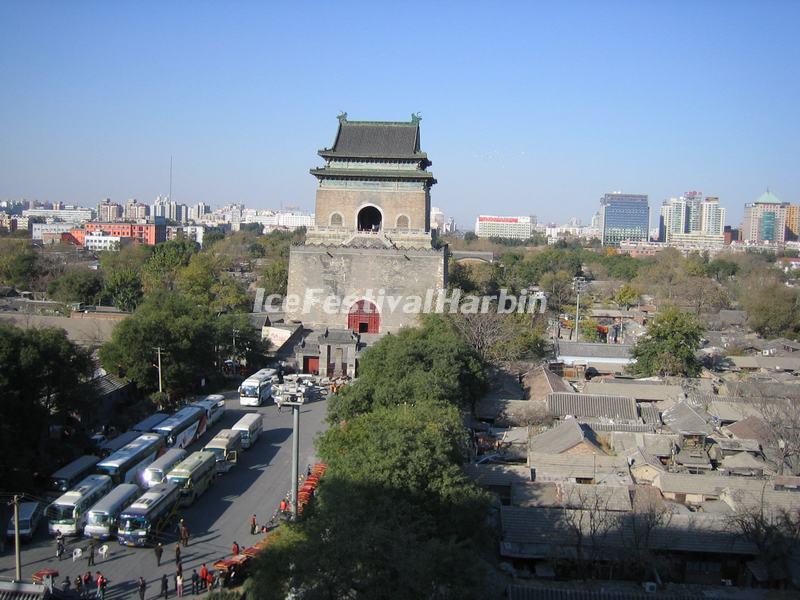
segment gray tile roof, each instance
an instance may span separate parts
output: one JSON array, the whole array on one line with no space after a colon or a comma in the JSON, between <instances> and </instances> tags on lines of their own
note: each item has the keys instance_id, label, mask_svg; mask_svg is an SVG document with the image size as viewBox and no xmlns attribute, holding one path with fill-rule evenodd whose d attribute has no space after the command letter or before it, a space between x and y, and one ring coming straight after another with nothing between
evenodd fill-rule
<instances>
[{"instance_id":1,"label":"gray tile roof","mask_svg":"<svg viewBox=\"0 0 800 600\"><path fill-rule=\"evenodd\" d=\"M565 452L584 441L596 447L597 453L603 453L591 439L587 439L587 433L577 420L573 419L567 419L551 429L530 438L528 444L528 448L530 452L550 454L559 454Z\"/></svg>"},{"instance_id":2,"label":"gray tile roof","mask_svg":"<svg viewBox=\"0 0 800 600\"><path fill-rule=\"evenodd\" d=\"M464 469L467 475L473 479L481 486L509 486L515 483L522 483L531 481L531 472L529 468L523 465L480 464L466 465Z\"/></svg>"},{"instance_id":3,"label":"gray tile roof","mask_svg":"<svg viewBox=\"0 0 800 600\"><path fill-rule=\"evenodd\" d=\"M763 445L767 443L772 437L768 426L761 418L754 416L750 416L727 426L722 429L728 432L738 439L749 439L756 440Z\"/></svg>"},{"instance_id":4,"label":"gray tile roof","mask_svg":"<svg viewBox=\"0 0 800 600\"><path fill-rule=\"evenodd\" d=\"M49 598L53 597L44 585L29 583L19 583L2 581L0 584L0 600L36 600L44 598Z\"/></svg>"},{"instance_id":5,"label":"gray tile roof","mask_svg":"<svg viewBox=\"0 0 800 600\"><path fill-rule=\"evenodd\" d=\"M506 591L507 600L702 600L705 596L681 592L680 594L661 593L656 594L623 590L603 589L596 590L586 589L575 589L552 587L559 584L544 583L535 588L529 585L509 585ZM585 581L581 587L586 586Z\"/></svg>"},{"instance_id":6,"label":"gray tile roof","mask_svg":"<svg viewBox=\"0 0 800 600\"><path fill-rule=\"evenodd\" d=\"M339 129L333 147L327 150L319 151L321 155L348 157L412 158L419 157L420 152L419 139L419 126L417 122L373 122L340 120Z\"/></svg>"},{"instance_id":7,"label":"gray tile roof","mask_svg":"<svg viewBox=\"0 0 800 600\"><path fill-rule=\"evenodd\" d=\"M584 388L585 393L629 396L639 401L652 401L675 400L684 398L684 392L680 385L668 385L656 383L644 383L634 380L624 383L620 380L607 381L601 380L587 382Z\"/></svg>"},{"instance_id":8,"label":"gray tile roof","mask_svg":"<svg viewBox=\"0 0 800 600\"><path fill-rule=\"evenodd\" d=\"M677 441L677 436L672 436L663 434L641 433L615 432L612 435L612 445L615 452L619 453L636 448L641 448L651 455L662 457L667 457L671 456L673 448Z\"/></svg>"},{"instance_id":9,"label":"gray tile roof","mask_svg":"<svg viewBox=\"0 0 800 600\"><path fill-rule=\"evenodd\" d=\"M630 359L633 346L616 344L594 343L572 342L560 340L556 342L556 353L558 357L566 356L587 358L626 359Z\"/></svg>"},{"instance_id":10,"label":"gray tile roof","mask_svg":"<svg viewBox=\"0 0 800 600\"><path fill-rule=\"evenodd\" d=\"M693 408L687 402L680 402L669 408L662 413L662 419L665 425L675 433L684 434L700 434L707 435L709 431L709 427L706 420L706 415Z\"/></svg>"},{"instance_id":11,"label":"gray tile roof","mask_svg":"<svg viewBox=\"0 0 800 600\"><path fill-rule=\"evenodd\" d=\"M610 485L627 485L633 483L628 469L626 457L622 456L609 456L600 454L590 455L558 454L546 454L531 452L528 455L528 461L534 481L568 481L578 478L593 479L598 483L603 482Z\"/></svg>"},{"instance_id":12,"label":"gray tile roof","mask_svg":"<svg viewBox=\"0 0 800 600\"><path fill-rule=\"evenodd\" d=\"M568 392L554 392L547 395L546 399L548 411L556 417L572 416L579 417L599 417L629 421L638 421L638 415L635 402L632 397L609 395L572 393Z\"/></svg>"},{"instance_id":13,"label":"gray tile roof","mask_svg":"<svg viewBox=\"0 0 800 600\"><path fill-rule=\"evenodd\" d=\"M112 393L131 385L130 382L125 381L111 374L108 374L95 378L92 382L96 389L98 394L101 396Z\"/></svg>"}]
</instances>

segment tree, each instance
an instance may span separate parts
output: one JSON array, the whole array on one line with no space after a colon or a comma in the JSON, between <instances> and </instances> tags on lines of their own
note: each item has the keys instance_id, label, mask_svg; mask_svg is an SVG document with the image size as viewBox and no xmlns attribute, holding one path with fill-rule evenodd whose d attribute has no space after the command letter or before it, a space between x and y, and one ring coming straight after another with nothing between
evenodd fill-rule
<instances>
[{"instance_id":1,"label":"tree","mask_svg":"<svg viewBox=\"0 0 800 600\"><path fill-rule=\"evenodd\" d=\"M543 356L546 351L543 336L543 325L541 321L528 315L515 313L503 314L497 312L496 307L492 307L487 313L458 313L449 315L462 338L471 346L482 361L489 362L530 359Z\"/></svg>"},{"instance_id":2,"label":"tree","mask_svg":"<svg viewBox=\"0 0 800 600\"><path fill-rule=\"evenodd\" d=\"M214 313L233 312L244 309L248 306L248 298L242 286L228 274L223 272L221 259L205 251L191 256L187 265L176 272L176 286L193 303L208 306Z\"/></svg>"},{"instance_id":3,"label":"tree","mask_svg":"<svg viewBox=\"0 0 800 600\"><path fill-rule=\"evenodd\" d=\"M765 426L764 430L767 435L767 445L764 449L765 456L779 475L783 475L787 464L795 467L791 470L796 473L798 460L800 456L800 403L795 399L768 397L762 397L754 400L755 406Z\"/></svg>"},{"instance_id":4,"label":"tree","mask_svg":"<svg viewBox=\"0 0 800 600\"><path fill-rule=\"evenodd\" d=\"M133 311L141 302L143 298L143 293L141 281L139 274L132 268L128 267L120 267L112 271L106 276L104 292L104 296L117 308L122 311Z\"/></svg>"},{"instance_id":5,"label":"tree","mask_svg":"<svg viewBox=\"0 0 800 600\"><path fill-rule=\"evenodd\" d=\"M463 240L468 243L471 242L475 241L479 238L478 237L474 232L470 231L464 233Z\"/></svg>"},{"instance_id":6,"label":"tree","mask_svg":"<svg viewBox=\"0 0 800 600\"><path fill-rule=\"evenodd\" d=\"M103 286L103 280L101 275L94 271L82 268L74 268L68 270L48 285L48 294L52 299L62 302L77 302L92 305L98 302Z\"/></svg>"},{"instance_id":7,"label":"tree","mask_svg":"<svg viewBox=\"0 0 800 600\"><path fill-rule=\"evenodd\" d=\"M743 299L744 306L748 313L750 326L759 334L769 338L781 336L796 338L800 332L800 297L796 290L787 287L783 284L778 282L770 282L763 286L749 286L748 292Z\"/></svg>"},{"instance_id":8,"label":"tree","mask_svg":"<svg viewBox=\"0 0 800 600\"><path fill-rule=\"evenodd\" d=\"M267 265L262 272L260 284L265 290L266 295L276 294L282 296L286 294L288 282L288 264L281 260L275 260Z\"/></svg>"},{"instance_id":9,"label":"tree","mask_svg":"<svg viewBox=\"0 0 800 600\"><path fill-rule=\"evenodd\" d=\"M29 289L31 281L37 276L37 257L28 240L4 239L0 241L0 283L7 285Z\"/></svg>"},{"instance_id":10,"label":"tree","mask_svg":"<svg viewBox=\"0 0 800 600\"><path fill-rule=\"evenodd\" d=\"M539 279L539 285L548 295L548 305L553 311L557 312L574 296L573 283L573 277L569 272L562 270L555 272L545 272Z\"/></svg>"},{"instance_id":11,"label":"tree","mask_svg":"<svg viewBox=\"0 0 800 600\"><path fill-rule=\"evenodd\" d=\"M193 254L197 253L197 247L196 243L186 239L172 240L156 246L152 254L142 268L142 281L145 294L153 291L166 289L170 290L174 289L178 271L187 265Z\"/></svg>"},{"instance_id":12,"label":"tree","mask_svg":"<svg viewBox=\"0 0 800 600\"><path fill-rule=\"evenodd\" d=\"M638 340L631 354L636 361L630 368L633 373L643 376L666 375L697 376L702 368L694 353L700 346L703 331L702 327L695 317L673 306L667 306L661 310L648 326L646 334Z\"/></svg>"},{"instance_id":13,"label":"tree","mask_svg":"<svg viewBox=\"0 0 800 600\"><path fill-rule=\"evenodd\" d=\"M74 432L73 416L88 417L93 407L94 391L89 382L94 369L90 354L69 341L64 330L55 328L23 329L0 323L0 438L0 476L6 489L22 490L31 488L34 474L48 471L53 457L62 456L66 448L49 448L49 425L69 426L66 432Z\"/></svg>"},{"instance_id":14,"label":"tree","mask_svg":"<svg viewBox=\"0 0 800 600\"><path fill-rule=\"evenodd\" d=\"M632 285L625 283L616 292L614 296L614 301L620 306L624 306L627 311L632 305L636 304L640 301L641 293L639 289Z\"/></svg>"},{"instance_id":15,"label":"tree","mask_svg":"<svg viewBox=\"0 0 800 600\"><path fill-rule=\"evenodd\" d=\"M402 329L398 334L385 337L364 352L359 366L360 378L329 400L328 418L333 422L345 420L378 407L419 403L455 402L464 409L471 409L485 388L485 378L479 358L443 315L427 315L421 327Z\"/></svg>"}]
</instances>

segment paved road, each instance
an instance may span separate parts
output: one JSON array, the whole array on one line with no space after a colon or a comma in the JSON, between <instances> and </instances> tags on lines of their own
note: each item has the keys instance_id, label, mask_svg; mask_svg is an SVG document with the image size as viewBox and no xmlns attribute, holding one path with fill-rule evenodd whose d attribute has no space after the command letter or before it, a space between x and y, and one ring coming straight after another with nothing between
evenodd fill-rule
<instances>
[{"instance_id":1,"label":"paved road","mask_svg":"<svg viewBox=\"0 0 800 600\"><path fill-rule=\"evenodd\" d=\"M188 548L182 548L182 559L185 579L205 561L211 569L211 562L231 553L232 542L236 540L243 549L260 538L250 535L250 517L256 513L259 523L266 522L290 487L292 424L291 412L286 409L279 413L274 404L258 408L240 406L234 392L224 394L228 400L224 417L189 450L199 450L217 430L231 426L246 412L257 411L265 415L263 432L254 447L242 453L238 465L216 480L215 484L191 507L184 509L183 514L192 536ZM157 568L152 548L127 548L113 540L108 543L110 550L107 560L97 559L92 572L99 570L112 581L105 598L138 598L134 582L143 575L148 583L147 598L154 598L158 595L161 573L167 573L170 579L170 596L173 597L174 555L174 536L165 546L161 568ZM43 522L34 541L22 547L22 579L29 579L34 572L46 567L57 568L60 573L59 581L67 574L72 578L88 569L86 559L58 561L55 557L55 543L46 534L47 524ZM300 467L303 471L307 464L314 462L313 438L324 428L326 402L317 400L301 407ZM0 578L6 579L14 576L13 540L0 558ZM65 556L69 556L77 538L69 538ZM86 539L77 541L84 548Z\"/></svg>"}]
</instances>

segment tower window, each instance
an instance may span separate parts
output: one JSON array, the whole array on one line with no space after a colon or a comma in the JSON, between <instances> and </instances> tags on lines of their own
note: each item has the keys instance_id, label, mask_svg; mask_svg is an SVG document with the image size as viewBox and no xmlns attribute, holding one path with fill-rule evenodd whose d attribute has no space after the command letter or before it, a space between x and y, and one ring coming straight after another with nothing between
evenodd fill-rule
<instances>
[{"instance_id":1,"label":"tower window","mask_svg":"<svg viewBox=\"0 0 800 600\"><path fill-rule=\"evenodd\" d=\"M330 215L330 226L335 227L339 227L343 226L343 218L341 214L336 212Z\"/></svg>"},{"instance_id":2,"label":"tower window","mask_svg":"<svg viewBox=\"0 0 800 600\"><path fill-rule=\"evenodd\" d=\"M397 219L396 226L397 229L409 229L410 225L410 221L408 216L404 215L400 215Z\"/></svg>"}]
</instances>

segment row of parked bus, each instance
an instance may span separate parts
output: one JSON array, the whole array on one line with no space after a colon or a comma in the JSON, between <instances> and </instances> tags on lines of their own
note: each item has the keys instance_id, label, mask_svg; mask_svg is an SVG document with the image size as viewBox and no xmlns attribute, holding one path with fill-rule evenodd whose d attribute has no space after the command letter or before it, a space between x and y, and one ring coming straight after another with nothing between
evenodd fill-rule
<instances>
[{"instance_id":1,"label":"row of parked bus","mask_svg":"<svg viewBox=\"0 0 800 600\"><path fill-rule=\"evenodd\" d=\"M141 546L151 543L159 534L178 508L191 505L211 484L217 474L228 470L237 461L240 450L251 447L263 429L262 415L253 413L245 415L230 429L220 431L202 450L187 455L185 448L200 437L224 412L224 397L215 395L180 410L172 416L157 420L150 418L150 433L141 433L130 442L102 460L95 456L83 456L52 475L53 491L67 490L50 505L47 512L50 532L106 539L116 536L122 545Z\"/></svg>"}]
</instances>

